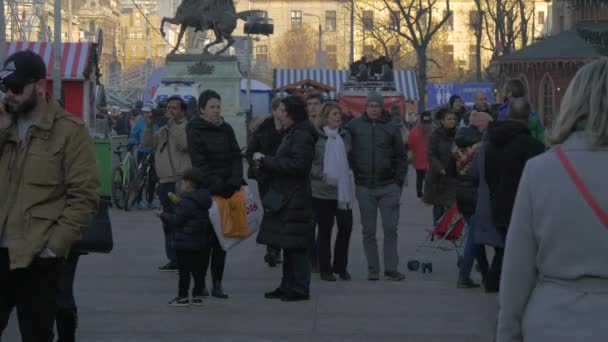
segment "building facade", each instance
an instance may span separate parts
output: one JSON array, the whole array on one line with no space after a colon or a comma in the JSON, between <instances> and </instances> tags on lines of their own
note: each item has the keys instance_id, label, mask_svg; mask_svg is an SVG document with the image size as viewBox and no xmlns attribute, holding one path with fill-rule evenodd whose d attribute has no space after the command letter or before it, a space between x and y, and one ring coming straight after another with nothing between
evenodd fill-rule
<instances>
[{"instance_id":1,"label":"building facade","mask_svg":"<svg viewBox=\"0 0 608 342\"><path fill-rule=\"evenodd\" d=\"M147 11L144 5L138 8L133 7L129 8L123 8L121 12L118 51L118 57L123 69L143 66L149 59L153 65L159 66L163 64L167 53L167 44L158 31L160 28L160 19L156 12L151 10Z\"/></svg>"}]
</instances>

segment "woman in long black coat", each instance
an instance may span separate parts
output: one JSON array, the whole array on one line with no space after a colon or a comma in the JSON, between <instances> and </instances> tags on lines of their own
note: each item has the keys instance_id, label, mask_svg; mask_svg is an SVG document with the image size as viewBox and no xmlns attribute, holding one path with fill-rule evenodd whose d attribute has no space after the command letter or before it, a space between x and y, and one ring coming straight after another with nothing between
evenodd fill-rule
<instances>
[{"instance_id":1,"label":"woman in long black coat","mask_svg":"<svg viewBox=\"0 0 608 342\"><path fill-rule=\"evenodd\" d=\"M310 274L310 266L307 254L307 249L313 233L313 215L311 185L309 176L314 156L314 148L317 137L315 130L309 122L306 110L306 104L299 96L290 96L281 100L280 110L283 112L280 116L282 128L287 131L274 157L255 154L253 158L259 166L261 171L270 177L270 189L262 199L265 211L258 242L263 244L276 246L282 249L284 254L282 280L280 286L273 291L265 294L265 298L279 298L285 301L309 300Z\"/></svg>"},{"instance_id":2,"label":"woman in long black coat","mask_svg":"<svg viewBox=\"0 0 608 342\"><path fill-rule=\"evenodd\" d=\"M427 172L426 181L423 197L425 203L433 205L433 216L435 224L439 220L445 211L456 202L456 179L455 164L451 154L454 147L454 140L456 129L456 115L448 110L442 109L436 115L436 120L439 121L439 126L433 130L429 139L429 143L427 152L429 164L429 168Z\"/></svg>"}]
</instances>

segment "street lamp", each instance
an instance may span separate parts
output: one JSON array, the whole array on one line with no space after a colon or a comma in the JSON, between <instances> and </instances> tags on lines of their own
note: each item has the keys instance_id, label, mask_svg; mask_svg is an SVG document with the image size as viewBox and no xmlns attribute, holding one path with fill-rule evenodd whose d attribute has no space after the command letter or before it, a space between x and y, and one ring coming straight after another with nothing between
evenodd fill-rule
<instances>
[{"instance_id":1,"label":"street lamp","mask_svg":"<svg viewBox=\"0 0 608 342\"><path fill-rule=\"evenodd\" d=\"M325 67L325 56L322 47L322 20L320 16L315 14L307 13L303 13L304 16L308 16L315 17L319 20L318 31L319 29L318 49L316 58L317 66L318 69L324 69Z\"/></svg>"}]
</instances>

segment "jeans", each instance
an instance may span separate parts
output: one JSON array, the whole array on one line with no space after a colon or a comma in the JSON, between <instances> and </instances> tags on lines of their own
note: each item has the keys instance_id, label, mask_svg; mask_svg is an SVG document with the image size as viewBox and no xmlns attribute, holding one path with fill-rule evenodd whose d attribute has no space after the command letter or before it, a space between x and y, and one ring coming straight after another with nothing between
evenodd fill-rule
<instances>
[{"instance_id":1,"label":"jeans","mask_svg":"<svg viewBox=\"0 0 608 342\"><path fill-rule=\"evenodd\" d=\"M473 243L475 242L474 233L475 229L474 226L474 216L466 219L468 232L466 238L463 256L463 262L460 269L459 276L459 280L465 280L469 278L471 273L474 262L476 259L482 274L487 274L489 267L485 250L485 246Z\"/></svg>"},{"instance_id":2,"label":"jeans","mask_svg":"<svg viewBox=\"0 0 608 342\"><path fill-rule=\"evenodd\" d=\"M318 238L319 266L321 274L341 273L346 271L348 260L348 253L353 224L352 210L339 210L337 200L330 200L313 198L313 205L318 221ZM331 248L331 243L333 227L336 220L337 222L337 233L334 248L333 267L331 264L332 259Z\"/></svg>"},{"instance_id":3,"label":"jeans","mask_svg":"<svg viewBox=\"0 0 608 342\"><path fill-rule=\"evenodd\" d=\"M384 259L385 271L397 271L398 261L398 253L397 249L398 241L398 234L397 230L400 212L400 205L401 189L396 183L382 187L374 188L370 188L359 186L356 187L356 196L359 203L362 226L363 226L363 243L366 256L368 263L368 271L371 273L380 273L378 246L376 238L377 219L378 211L380 211L384 233Z\"/></svg>"},{"instance_id":4,"label":"jeans","mask_svg":"<svg viewBox=\"0 0 608 342\"><path fill-rule=\"evenodd\" d=\"M306 249L283 249L283 265L282 269L283 273L280 287L284 292L295 291L304 294L309 294L311 275L311 269Z\"/></svg>"},{"instance_id":5,"label":"jeans","mask_svg":"<svg viewBox=\"0 0 608 342\"><path fill-rule=\"evenodd\" d=\"M179 272L178 293L178 297L183 298L188 297L190 286L191 276L194 281L194 287L192 291L192 297L199 297L203 295L204 282L203 271L203 251L196 251L176 250L177 266Z\"/></svg>"},{"instance_id":6,"label":"jeans","mask_svg":"<svg viewBox=\"0 0 608 342\"><path fill-rule=\"evenodd\" d=\"M176 183L159 183L159 199L162 206L164 212L171 213L175 213L175 206L171 200L169 199L168 194L171 192L175 193L176 189ZM168 259L172 265L176 265L176 252L173 246L172 241L172 235L170 227L167 227L163 222L163 228L165 239L165 247L166 255Z\"/></svg>"},{"instance_id":7,"label":"jeans","mask_svg":"<svg viewBox=\"0 0 608 342\"><path fill-rule=\"evenodd\" d=\"M209 242L207 246L203 250L202 261L203 259L203 289L204 287L204 280L206 276L206 272L211 264L211 269L212 283L215 287L216 284L221 284L225 267L226 253L221 247L217 238L214 231L211 231L209 235Z\"/></svg>"},{"instance_id":8,"label":"jeans","mask_svg":"<svg viewBox=\"0 0 608 342\"><path fill-rule=\"evenodd\" d=\"M416 170L416 186L417 196L418 198L422 198L423 194L423 188L427 169L422 169L424 170Z\"/></svg>"},{"instance_id":9,"label":"jeans","mask_svg":"<svg viewBox=\"0 0 608 342\"><path fill-rule=\"evenodd\" d=\"M20 330L23 342L53 342L53 327L58 307L57 302L57 295L64 265L64 258L35 258L28 267L14 270L10 270L8 248L0 248L0 336L7 326L11 312L16 307Z\"/></svg>"}]
</instances>

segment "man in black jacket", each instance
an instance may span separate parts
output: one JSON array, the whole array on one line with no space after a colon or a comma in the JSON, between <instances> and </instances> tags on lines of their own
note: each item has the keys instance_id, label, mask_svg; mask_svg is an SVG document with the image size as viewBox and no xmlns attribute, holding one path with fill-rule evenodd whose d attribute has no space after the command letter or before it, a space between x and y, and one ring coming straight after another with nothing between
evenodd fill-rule
<instances>
[{"instance_id":1,"label":"man in black jacket","mask_svg":"<svg viewBox=\"0 0 608 342\"><path fill-rule=\"evenodd\" d=\"M243 175L243 166L240 151L233 128L221 118L221 99L219 94L212 90L207 90L200 94L198 102L201 115L188 123L187 130L187 140L192 166L201 170L204 176L203 188L208 189L213 196L220 196L228 199L244 184ZM214 232L210 238L209 248L204 250L206 266L211 258L211 270L213 283L212 296L220 298L227 298L227 295L223 293L221 285L225 263L226 253L220 246Z\"/></svg>"},{"instance_id":2,"label":"man in black jacket","mask_svg":"<svg viewBox=\"0 0 608 342\"><path fill-rule=\"evenodd\" d=\"M512 100L506 120L496 122L488 127L489 143L487 148L485 161L486 179L490 193L491 210L494 223L505 240L521 176L525 165L528 160L544 152L546 147L532 136L529 126L532 111L530 103L524 98L516 98ZM491 275L485 288L497 287L500 269L490 269Z\"/></svg>"},{"instance_id":3,"label":"man in black jacket","mask_svg":"<svg viewBox=\"0 0 608 342\"><path fill-rule=\"evenodd\" d=\"M368 262L369 280L379 280L380 274L379 257L376 236L377 212L381 213L384 232L384 253L385 275L389 280L401 281L406 277L397 270L398 262L398 255L397 251L398 239L397 229L400 210L399 205L402 185L406 174L406 166L405 146L399 127L391 122L389 114L383 110L384 99L381 94L373 92L367 95L366 112L361 116L350 121L345 127L351 133L352 145L351 153L349 158L355 177L357 199L359 203L363 232L364 247Z\"/></svg>"}]
</instances>

